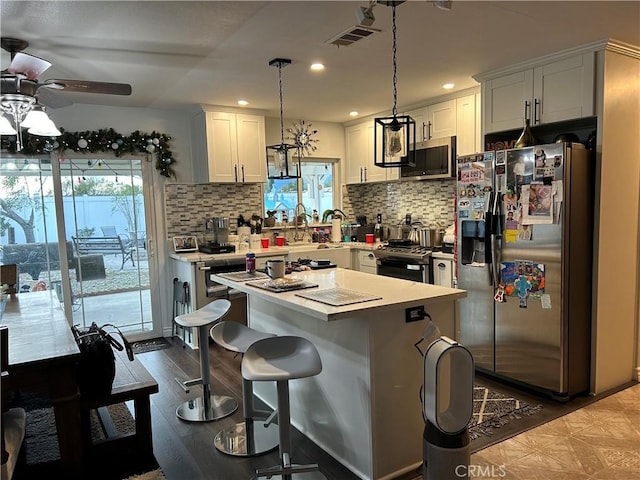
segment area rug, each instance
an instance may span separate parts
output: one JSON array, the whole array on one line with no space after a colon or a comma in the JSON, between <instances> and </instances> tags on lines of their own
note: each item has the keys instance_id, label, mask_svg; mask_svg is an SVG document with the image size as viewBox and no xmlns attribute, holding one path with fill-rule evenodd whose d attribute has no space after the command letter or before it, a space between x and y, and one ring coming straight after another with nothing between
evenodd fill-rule
<instances>
[{"instance_id":1,"label":"area rug","mask_svg":"<svg viewBox=\"0 0 640 480\"><path fill-rule=\"evenodd\" d=\"M26 415L26 429L24 442L27 465L53 462L60 459L54 412L51 407L30 408L29 402L25 405ZM121 403L107 407L110 416L117 433L122 434L135 431L135 421L125 404ZM90 412L92 442L97 442L106 438L106 434L96 411Z\"/></svg>"},{"instance_id":2,"label":"area rug","mask_svg":"<svg viewBox=\"0 0 640 480\"><path fill-rule=\"evenodd\" d=\"M520 399L499 392L491 389L483 385L477 383L474 385L473 400L473 416L469 424L469 434L471 441L481 436L490 436L494 435L496 430L519 419L537 414L542 410L543 406L539 404L532 405Z\"/></svg>"},{"instance_id":3,"label":"area rug","mask_svg":"<svg viewBox=\"0 0 640 480\"><path fill-rule=\"evenodd\" d=\"M124 480L165 480L166 478L161 469L157 469L152 471L145 473L128 477Z\"/></svg>"},{"instance_id":4,"label":"area rug","mask_svg":"<svg viewBox=\"0 0 640 480\"><path fill-rule=\"evenodd\" d=\"M138 342L134 342L131 344L134 352L134 354L138 354L145 353L166 348L170 347L172 345L163 337L153 339L140 341Z\"/></svg>"}]
</instances>

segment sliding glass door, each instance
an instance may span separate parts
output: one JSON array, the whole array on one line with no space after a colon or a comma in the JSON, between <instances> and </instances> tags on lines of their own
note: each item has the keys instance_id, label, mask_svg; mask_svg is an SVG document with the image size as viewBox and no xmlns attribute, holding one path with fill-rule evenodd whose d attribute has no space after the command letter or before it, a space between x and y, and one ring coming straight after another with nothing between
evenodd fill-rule
<instances>
[{"instance_id":1,"label":"sliding glass door","mask_svg":"<svg viewBox=\"0 0 640 480\"><path fill-rule=\"evenodd\" d=\"M118 326L132 339L161 336L160 312L153 313L150 284L157 279L157 264L151 247L155 228L153 202L146 202L145 198L153 198L153 172L145 158L88 157L51 155L51 158L3 158L0 170L3 192L0 196L0 243L2 247L2 263L16 263L19 269L21 294L47 289L53 290L73 323L83 325L111 323ZM4 186L11 186L10 194L6 195Z\"/></svg>"}]
</instances>

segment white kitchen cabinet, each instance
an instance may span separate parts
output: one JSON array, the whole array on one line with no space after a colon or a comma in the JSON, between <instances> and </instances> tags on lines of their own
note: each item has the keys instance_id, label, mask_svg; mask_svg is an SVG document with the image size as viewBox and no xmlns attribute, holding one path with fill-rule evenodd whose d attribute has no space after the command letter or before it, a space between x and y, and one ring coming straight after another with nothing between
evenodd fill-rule
<instances>
[{"instance_id":1,"label":"white kitchen cabinet","mask_svg":"<svg viewBox=\"0 0 640 480\"><path fill-rule=\"evenodd\" d=\"M454 99L427 106L426 111L426 136L425 140L455 136L457 133L456 125L457 103L456 99Z\"/></svg>"},{"instance_id":2,"label":"white kitchen cabinet","mask_svg":"<svg viewBox=\"0 0 640 480\"><path fill-rule=\"evenodd\" d=\"M355 254L356 263L353 268L366 273L377 274L377 270L376 259L371 249L361 249L356 251L356 256Z\"/></svg>"},{"instance_id":3,"label":"white kitchen cabinet","mask_svg":"<svg viewBox=\"0 0 640 480\"><path fill-rule=\"evenodd\" d=\"M457 109L457 100L454 99L441 102L407 112L416 122L416 142L422 142L437 138L441 138L456 135L457 127L456 123Z\"/></svg>"},{"instance_id":4,"label":"white kitchen cabinet","mask_svg":"<svg viewBox=\"0 0 640 480\"><path fill-rule=\"evenodd\" d=\"M451 288L453 287L453 261L449 259L440 258L436 257L432 257L431 261L433 266L433 285L443 286Z\"/></svg>"},{"instance_id":5,"label":"white kitchen cabinet","mask_svg":"<svg viewBox=\"0 0 640 480\"><path fill-rule=\"evenodd\" d=\"M479 94L472 94L456 99L456 134L457 138L456 147L456 155L462 155L472 154L481 151L479 112Z\"/></svg>"},{"instance_id":6,"label":"white kitchen cabinet","mask_svg":"<svg viewBox=\"0 0 640 480\"><path fill-rule=\"evenodd\" d=\"M202 152L206 159L206 180L215 183L262 183L266 181L266 160L265 127L264 116L223 112L207 111L199 115L196 121L204 122L204 148ZM197 182L204 178L196 178ZM205 159L198 159L204 162Z\"/></svg>"},{"instance_id":7,"label":"white kitchen cabinet","mask_svg":"<svg viewBox=\"0 0 640 480\"><path fill-rule=\"evenodd\" d=\"M499 76L485 75L482 84L483 108L486 133L523 127L525 117L530 119L531 125L535 125L590 116L595 115L595 53L589 52L513 72L505 73Z\"/></svg>"},{"instance_id":8,"label":"white kitchen cabinet","mask_svg":"<svg viewBox=\"0 0 640 480\"><path fill-rule=\"evenodd\" d=\"M345 128L345 150L346 156L345 161L346 165L345 168L346 184L352 184L383 181L397 179L398 177L398 168L382 168L374 165L374 122L372 120L359 124L350 126Z\"/></svg>"}]
</instances>

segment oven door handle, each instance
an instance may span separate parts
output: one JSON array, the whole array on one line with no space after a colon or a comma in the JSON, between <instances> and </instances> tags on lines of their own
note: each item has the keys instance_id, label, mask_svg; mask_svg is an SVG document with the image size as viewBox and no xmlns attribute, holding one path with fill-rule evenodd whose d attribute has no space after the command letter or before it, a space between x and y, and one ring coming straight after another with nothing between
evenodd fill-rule
<instances>
[{"instance_id":1,"label":"oven door handle","mask_svg":"<svg viewBox=\"0 0 640 480\"><path fill-rule=\"evenodd\" d=\"M414 270L418 271L426 269L428 265L420 263L421 264L415 263L410 263L405 260L383 259L377 259L377 265L383 267L387 266L391 267L402 268L409 270Z\"/></svg>"}]
</instances>

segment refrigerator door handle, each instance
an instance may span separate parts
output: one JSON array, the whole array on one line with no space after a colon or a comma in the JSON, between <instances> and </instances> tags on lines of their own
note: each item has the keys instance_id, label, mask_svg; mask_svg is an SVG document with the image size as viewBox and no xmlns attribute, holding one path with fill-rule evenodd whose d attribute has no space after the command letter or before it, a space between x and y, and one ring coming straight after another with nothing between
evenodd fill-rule
<instances>
[{"instance_id":1,"label":"refrigerator door handle","mask_svg":"<svg viewBox=\"0 0 640 480\"><path fill-rule=\"evenodd\" d=\"M492 283L495 288L497 288L500 280L499 259L499 254L501 246L502 236L502 223L501 202L500 200L501 196L499 192L495 192L493 200L491 228L492 228L490 245L491 251L491 261Z\"/></svg>"},{"instance_id":2,"label":"refrigerator door handle","mask_svg":"<svg viewBox=\"0 0 640 480\"><path fill-rule=\"evenodd\" d=\"M495 194L490 192L486 206L485 213L485 229L484 238L485 264L487 265L488 283L490 286L494 285L493 280L494 280L493 263L493 238L494 226L493 228L494 218L493 212L494 206L494 200Z\"/></svg>"}]
</instances>

